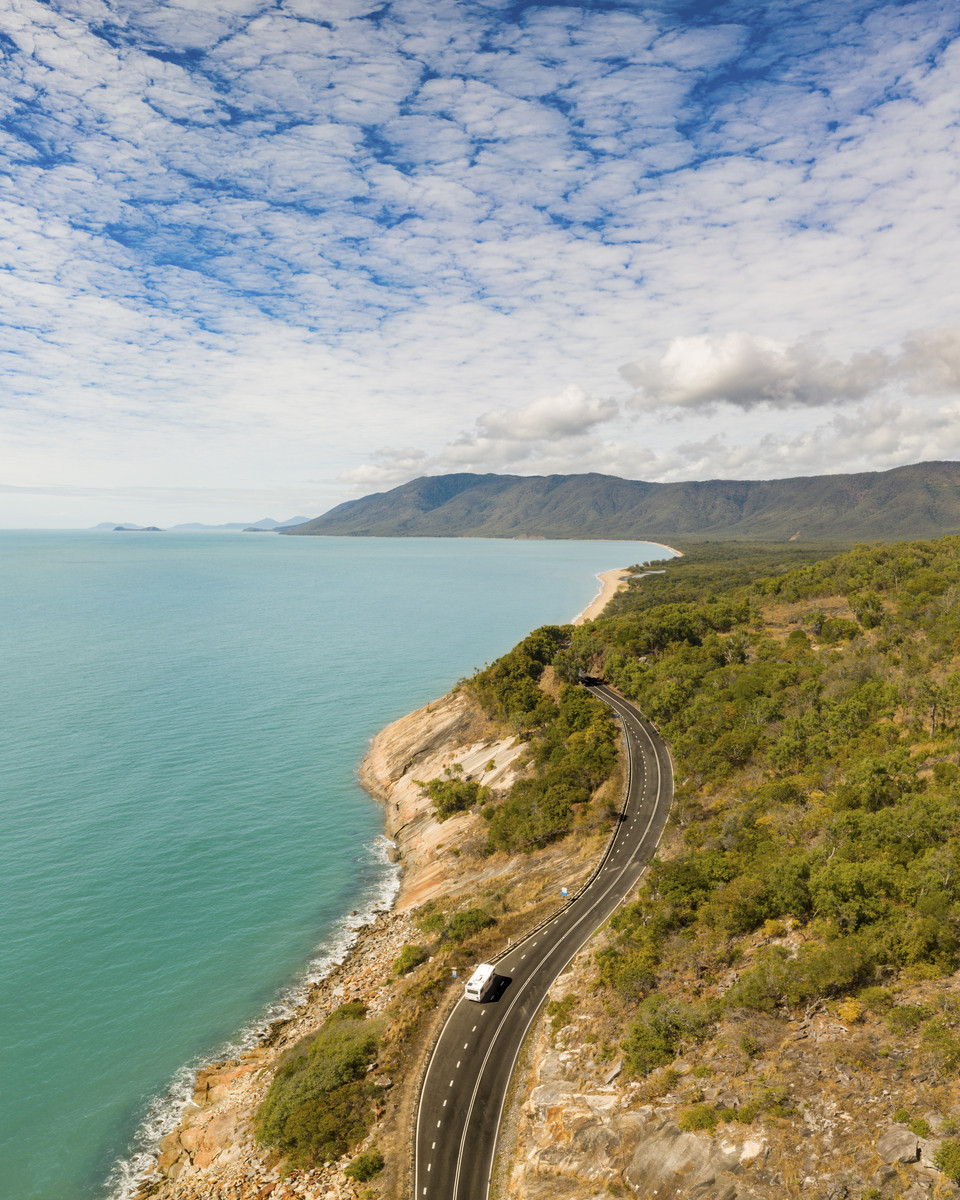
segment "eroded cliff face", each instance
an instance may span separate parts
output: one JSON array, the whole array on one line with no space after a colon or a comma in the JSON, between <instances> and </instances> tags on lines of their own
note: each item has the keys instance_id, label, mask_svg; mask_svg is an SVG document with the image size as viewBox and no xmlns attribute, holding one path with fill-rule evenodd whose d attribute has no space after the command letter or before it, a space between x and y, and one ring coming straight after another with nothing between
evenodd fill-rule
<instances>
[{"instance_id":1,"label":"eroded cliff face","mask_svg":"<svg viewBox=\"0 0 960 1200\"><path fill-rule=\"evenodd\" d=\"M422 795L419 783L443 776L444 768L460 764L465 779L473 779L495 790L507 790L521 771L527 744L510 735L503 736L484 718L475 702L465 692L455 692L389 725L374 738L358 773L363 787L386 804L386 834L395 840L404 871L397 907L400 912L458 888L458 881L466 869L453 855L440 855L442 848L470 849L470 842L481 837L476 814L464 814L440 823L434 817L430 800ZM490 873L470 866L471 886Z\"/></svg>"}]
</instances>

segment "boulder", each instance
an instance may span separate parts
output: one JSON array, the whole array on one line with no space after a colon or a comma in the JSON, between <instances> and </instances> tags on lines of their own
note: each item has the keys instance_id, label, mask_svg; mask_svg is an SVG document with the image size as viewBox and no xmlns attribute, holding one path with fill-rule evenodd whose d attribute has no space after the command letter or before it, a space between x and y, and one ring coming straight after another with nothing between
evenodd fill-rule
<instances>
[{"instance_id":1,"label":"boulder","mask_svg":"<svg viewBox=\"0 0 960 1200\"><path fill-rule=\"evenodd\" d=\"M944 1140L943 1138L931 1138L920 1141L920 1162L923 1167L934 1170L937 1169L934 1161L934 1157L941 1147Z\"/></svg>"},{"instance_id":2,"label":"boulder","mask_svg":"<svg viewBox=\"0 0 960 1200\"><path fill-rule=\"evenodd\" d=\"M887 1164L902 1163L913 1163L919 1161L919 1138L908 1129L902 1126L894 1125L887 1129L881 1136L876 1147L878 1156Z\"/></svg>"}]
</instances>

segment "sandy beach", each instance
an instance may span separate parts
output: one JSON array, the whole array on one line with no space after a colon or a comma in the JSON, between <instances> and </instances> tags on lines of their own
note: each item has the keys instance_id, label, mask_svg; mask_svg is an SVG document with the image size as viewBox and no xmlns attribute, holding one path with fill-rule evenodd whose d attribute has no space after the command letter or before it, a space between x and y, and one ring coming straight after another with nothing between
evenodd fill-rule
<instances>
[{"instance_id":1,"label":"sandy beach","mask_svg":"<svg viewBox=\"0 0 960 1200\"><path fill-rule=\"evenodd\" d=\"M618 568L596 575L602 588L594 599L571 623L578 626L595 619L600 616L612 598L625 584L631 573L630 568ZM677 557L683 557L683 552L661 543L650 543L661 547Z\"/></svg>"},{"instance_id":2,"label":"sandy beach","mask_svg":"<svg viewBox=\"0 0 960 1200\"><path fill-rule=\"evenodd\" d=\"M601 590L591 603L571 621L573 625L581 625L598 617L609 602L625 583L631 572L628 568L616 568L598 575L597 577L601 584Z\"/></svg>"}]
</instances>

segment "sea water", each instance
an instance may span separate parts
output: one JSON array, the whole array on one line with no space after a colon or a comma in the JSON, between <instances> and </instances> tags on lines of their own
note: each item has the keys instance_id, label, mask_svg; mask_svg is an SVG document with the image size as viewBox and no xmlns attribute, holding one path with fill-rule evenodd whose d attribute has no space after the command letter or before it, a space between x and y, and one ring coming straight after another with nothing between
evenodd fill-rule
<instances>
[{"instance_id":1,"label":"sea water","mask_svg":"<svg viewBox=\"0 0 960 1200\"><path fill-rule=\"evenodd\" d=\"M355 927L393 896L397 871L386 860L381 808L359 789L355 772L370 737L385 723L437 696L541 624L567 622L594 597L597 572L666 555L646 543L412 539L334 539L255 534L0 532L0 817L0 1040L0 1190L12 1200L80 1200L128 1194L132 1177L174 1122L197 1065L243 1047L341 953Z\"/></svg>"}]
</instances>

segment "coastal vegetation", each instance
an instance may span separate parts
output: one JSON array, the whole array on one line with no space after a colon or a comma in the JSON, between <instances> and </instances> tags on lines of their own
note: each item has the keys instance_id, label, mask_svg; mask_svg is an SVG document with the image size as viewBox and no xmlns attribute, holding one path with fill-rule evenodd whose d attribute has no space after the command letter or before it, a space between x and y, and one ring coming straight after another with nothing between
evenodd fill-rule
<instances>
[{"instance_id":1,"label":"coastal vegetation","mask_svg":"<svg viewBox=\"0 0 960 1200\"><path fill-rule=\"evenodd\" d=\"M576 683L582 674L604 677L656 721L675 758L676 792L670 829L635 901L618 911L593 957L591 991L551 1002L547 1012L554 1039L571 1021L592 1022L597 1062L618 1062L652 1100L683 1088L677 1118L682 1129L709 1132L727 1123L797 1123L797 1105L777 1076L777 1049L797 1022L826 1009L849 1030L872 1030L836 1053L865 1073L871 1062L900 1064L908 1053L933 1079L954 1081L960 1071L960 990L948 985L960 962L960 537L857 547L839 553L786 546L695 547L660 574L634 579L599 619L578 628L545 626L461 685L501 735L508 730L528 743L520 777L506 791L490 791L452 764L442 777L420 784L439 818L468 812L470 837L449 851L485 861L501 853L540 855L544 846L604 828L619 792L617 728L604 706ZM419 931L393 964L401 992L381 1023L347 1007L285 1058L257 1118L257 1136L297 1164L353 1153L367 1136L375 1109L371 1068L397 1079L458 969L493 952L551 901L517 877L426 903L416 913ZM926 1107L906 1091L895 1106L916 1137L956 1134L958 1113ZM944 1141L938 1152L945 1175L960 1174L955 1141ZM719 1084L730 1064L744 1079L735 1103Z\"/></svg>"},{"instance_id":2,"label":"coastal vegetation","mask_svg":"<svg viewBox=\"0 0 960 1200\"><path fill-rule=\"evenodd\" d=\"M384 1024L367 1019L363 1004L348 1003L335 1010L316 1034L299 1042L281 1061L265 1099L256 1114L255 1127L257 1140L280 1151L293 1166L304 1167L340 1157L363 1139L374 1117L373 1099L377 1090L367 1079L368 1068L376 1059Z\"/></svg>"},{"instance_id":3,"label":"coastal vegetation","mask_svg":"<svg viewBox=\"0 0 960 1200\"><path fill-rule=\"evenodd\" d=\"M960 962L960 538L931 541L862 547L781 573L727 586L704 563L671 567L667 604L658 604L657 580L645 579L620 597L604 619L574 634L569 648L655 719L676 760L675 838L670 856L652 865L638 899L613 918L611 942L598 956L599 980L621 1006L625 1067L644 1076L704 1040L721 1021L746 1013L783 1015L800 1006L832 1001L853 1022L872 1011L891 1030L918 1031L925 1058L942 1074L960 1069L960 1011L949 1002L937 1007L896 1004L897 985L951 976ZM684 588L685 572L698 587Z\"/></svg>"}]
</instances>

